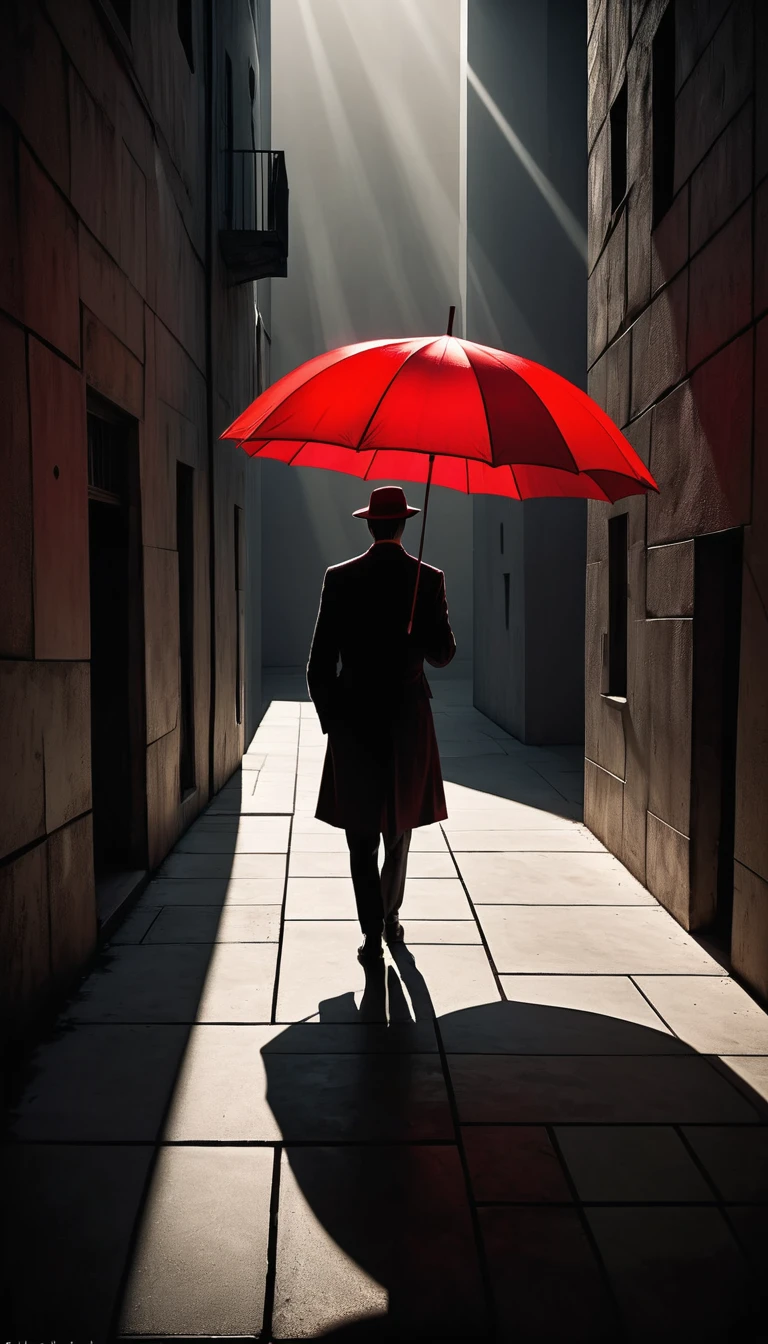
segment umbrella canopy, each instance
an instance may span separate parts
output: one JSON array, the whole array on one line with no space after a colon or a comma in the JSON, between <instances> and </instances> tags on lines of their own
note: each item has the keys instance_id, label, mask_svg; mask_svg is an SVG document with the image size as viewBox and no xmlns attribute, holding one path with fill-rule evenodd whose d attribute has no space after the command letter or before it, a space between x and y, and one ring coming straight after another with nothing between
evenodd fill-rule
<instances>
[{"instance_id":1,"label":"umbrella canopy","mask_svg":"<svg viewBox=\"0 0 768 1344\"><path fill-rule=\"evenodd\" d=\"M336 470L368 480L425 481L465 492L525 499L539 497L586 498L611 502L659 487L634 450L607 415L585 392L538 363L449 335L397 340L379 340L340 347L311 359L268 388L220 436L237 442L249 454L295 465Z\"/></svg>"}]
</instances>

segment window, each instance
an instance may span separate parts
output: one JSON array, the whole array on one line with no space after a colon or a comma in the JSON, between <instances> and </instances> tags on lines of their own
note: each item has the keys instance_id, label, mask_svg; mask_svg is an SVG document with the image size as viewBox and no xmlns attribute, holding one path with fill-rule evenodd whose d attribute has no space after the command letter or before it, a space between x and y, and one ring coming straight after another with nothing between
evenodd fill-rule
<instances>
[{"instance_id":1,"label":"window","mask_svg":"<svg viewBox=\"0 0 768 1344\"><path fill-rule=\"evenodd\" d=\"M654 36L652 47L652 166L653 228L657 225L672 204L674 188L675 132L675 0L670 0Z\"/></svg>"},{"instance_id":2,"label":"window","mask_svg":"<svg viewBox=\"0 0 768 1344\"><path fill-rule=\"evenodd\" d=\"M235 505L234 514L234 567L236 622L236 660L235 693L236 720L238 724L242 722L242 616L244 568L242 550L244 539L242 525L242 509Z\"/></svg>"},{"instance_id":3,"label":"window","mask_svg":"<svg viewBox=\"0 0 768 1344\"><path fill-rule=\"evenodd\" d=\"M610 145L611 167L611 213L616 210L626 195L627 187L627 84L625 79L610 109Z\"/></svg>"},{"instance_id":4,"label":"window","mask_svg":"<svg viewBox=\"0 0 768 1344\"><path fill-rule=\"evenodd\" d=\"M186 465L177 461L177 531L179 606L179 659L180 681L180 790L182 798L195 787L194 710L194 470Z\"/></svg>"},{"instance_id":5,"label":"window","mask_svg":"<svg viewBox=\"0 0 768 1344\"><path fill-rule=\"evenodd\" d=\"M194 74L193 18L192 13L192 0L177 0L177 28L190 70Z\"/></svg>"},{"instance_id":6,"label":"window","mask_svg":"<svg viewBox=\"0 0 768 1344\"><path fill-rule=\"evenodd\" d=\"M625 513L608 520L609 594L608 647L608 674L607 693L612 696L627 697L627 571L628 517Z\"/></svg>"}]
</instances>

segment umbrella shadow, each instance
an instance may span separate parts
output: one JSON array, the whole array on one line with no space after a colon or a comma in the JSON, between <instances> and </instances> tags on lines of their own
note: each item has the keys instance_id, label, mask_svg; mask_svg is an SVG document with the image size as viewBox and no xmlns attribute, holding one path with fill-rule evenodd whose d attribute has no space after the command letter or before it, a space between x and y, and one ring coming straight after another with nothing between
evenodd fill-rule
<instances>
[{"instance_id":1,"label":"umbrella shadow","mask_svg":"<svg viewBox=\"0 0 768 1344\"><path fill-rule=\"evenodd\" d=\"M700 1338L742 1338L754 1320L755 1296L739 1242L740 1222L724 1215L718 1173L736 1158L744 1128L762 1113L760 1100L744 1083L663 1030L623 1018L533 1003L498 1000L436 1017L428 986L410 949L400 946L392 962L370 969L355 1020L352 994L321 1002L318 1024L290 1026L263 1050L268 1099L284 1141L278 1208L272 1338L312 1337L342 1341L425 1338L450 1340L680 1338L683 1323ZM316 1025L330 1037L346 1031L345 1054L304 1057L309 1067L285 1073L286 1056L306 1050L306 1032ZM727 1125L713 1176L686 1126ZM682 1251L674 1240L698 1235L703 1244ZM352 1022L366 1040L351 1047L348 1036ZM673 1171L664 1167L674 1148Z\"/></svg>"}]
</instances>

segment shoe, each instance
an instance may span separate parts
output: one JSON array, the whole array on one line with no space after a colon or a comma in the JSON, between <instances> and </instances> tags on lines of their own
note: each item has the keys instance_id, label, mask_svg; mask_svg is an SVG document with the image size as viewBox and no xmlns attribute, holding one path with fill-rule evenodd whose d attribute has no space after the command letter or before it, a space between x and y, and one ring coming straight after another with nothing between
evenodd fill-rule
<instances>
[{"instance_id":1,"label":"shoe","mask_svg":"<svg viewBox=\"0 0 768 1344\"><path fill-rule=\"evenodd\" d=\"M357 953L358 959L361 963L373 963L383 959L383 947L380 935L366 935L365 940L359 948Z\"/></svg>"},{"instance_id":2,"label":"shoe","mask_svg":"<svg viewBox=\"0 0 768 1344\"><path fill-rule=\"evenodd\" d=\"M405 934L404 928L397 916L394 920L385 922L385 937L388 944L404 942Z\"/></svg>"}]
</instances>

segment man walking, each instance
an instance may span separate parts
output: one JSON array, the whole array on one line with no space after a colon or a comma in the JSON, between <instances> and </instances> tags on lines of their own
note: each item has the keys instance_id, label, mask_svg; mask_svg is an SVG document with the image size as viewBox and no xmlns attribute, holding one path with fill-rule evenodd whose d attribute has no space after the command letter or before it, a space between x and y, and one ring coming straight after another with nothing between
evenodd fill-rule
<instances>
[{"instance_id":1,"label":"man walking","mask_svg":"<svg viewBox=\"0 0 768 1344\"><path fill-rule=\"evenodd\" d=\"M404 891L412 829L447 818L439 755L430 705L431 693L423 669L424 660L436 667L449 664L457 647L448 617L444 574L433 567L422 564L412 631L407 633L419 563L400 544L406 520L421 510L408 506L401 487L374 488L368 506L353 515L367 520L374 542L363 555L327 570L307 670L308 687L328 743L316 814L317 818L346 831L358 915L364 938L358 954L363 962L383 957L382 935L391 943L404 938L399 916ZM382 836L385 853L381 873L377 861Z\"/></svg>"}]
</instances>

